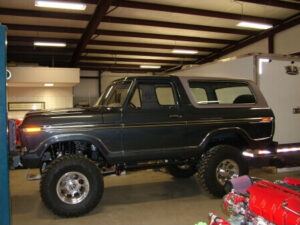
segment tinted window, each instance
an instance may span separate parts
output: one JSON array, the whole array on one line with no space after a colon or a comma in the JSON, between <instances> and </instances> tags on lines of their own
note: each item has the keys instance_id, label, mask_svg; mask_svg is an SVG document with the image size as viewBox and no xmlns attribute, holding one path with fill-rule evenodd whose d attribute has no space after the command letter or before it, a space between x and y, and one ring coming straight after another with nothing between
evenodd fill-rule
<instances>
[{"instance_id":1,"label":"tinted window","mask_svg":"<svg viewBox=\"0 0 300 225\"><path fill-rule=\"evenodd\" d=\"M255 98L251 91L249 87L246 83L232 82L220 82L222 81L214 82L210 82L190 81L189 84L192 94L195 100L199 104L248 104L255 103Z\"/></svg>"}]
</instances>

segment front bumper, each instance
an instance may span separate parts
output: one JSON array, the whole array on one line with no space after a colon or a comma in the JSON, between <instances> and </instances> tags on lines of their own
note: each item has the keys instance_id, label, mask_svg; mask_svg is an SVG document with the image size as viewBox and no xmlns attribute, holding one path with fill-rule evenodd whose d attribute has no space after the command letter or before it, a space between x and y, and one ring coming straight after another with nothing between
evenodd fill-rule
<instances>
[{"instance_id":1,"label":"front bumper","mask_svg":"<svg viewBox=\"0 0 300 225\"><path fill-rule=\"evenodd\" d=\"M29 152L26 153L21 156L21 162L24 168L39 168L41 164L41 159L39 155L35 153L27 153Z\"/></svg>"}]
</instances>

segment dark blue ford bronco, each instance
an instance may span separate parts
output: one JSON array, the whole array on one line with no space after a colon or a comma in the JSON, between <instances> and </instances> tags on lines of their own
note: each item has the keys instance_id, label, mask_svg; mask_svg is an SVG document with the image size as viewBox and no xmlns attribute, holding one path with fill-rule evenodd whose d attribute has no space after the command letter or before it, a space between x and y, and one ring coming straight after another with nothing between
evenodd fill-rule
<instances>
[{"instance_id":1,"label":"dark blue ford bronco","mask_svg":"<svg viewBox=\"0 0 300 225\"><path fill-rule=\"evenodd\" d=\"M232 177L248 173L248 166L242 155L243 151L251 149L273 149L274 115L256 85L250 81L233 79L164 76L130 77L114 81L106 90L95 105L91 108L35 112L26 115L20 129L23 153L22 160L23 165L28 168L40 168L42 174L41 185L41 196L45 204L55 213L61 216L78 216L88 212L96 206L101 199L104 187L103 182L103 176L114 173L119 174L125 170L133 170L165 167L174 177L185 178L192 176L197 172L203 188L218 197L224 195L224 183Z\"/></svg>"}]
</instances>

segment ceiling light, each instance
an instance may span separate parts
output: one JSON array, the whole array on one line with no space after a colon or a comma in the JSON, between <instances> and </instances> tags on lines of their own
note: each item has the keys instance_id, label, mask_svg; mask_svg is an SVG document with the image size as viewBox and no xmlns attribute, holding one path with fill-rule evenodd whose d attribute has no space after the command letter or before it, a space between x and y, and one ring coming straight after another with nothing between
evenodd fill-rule
<instances>
[{"instance_id":1,"label":"ceiling light","mask_svg":"<svg viewBox=\"0 0 300 225\"><path fill-rule=\"evenodd\" d=\"M177 49L173 49L172 52L175 53L190 54L196 54L199 52L196 50L191 50Z\"/></svg>"},{"instance_id":2,"label":"ceiling light","mask_svg":"<svg viewBox=\"0 0 300 225\"><path fill-rule=\"evenodd\" d=\"M34 42L34 46L38 46L51 47L66 47L66 43L52 42Z\"/></svg>"},{"instance_id":3,"label":"ceiling light","mask_svg":"<svg viewBox=\"0 0 300 225\"><path fill-rule=\"evenodd\" d=\"M273 25L267 24L258 23L243 21L242 21L238 23L237 26L244 27L259 29L268 29L274 26L271 26Z\"/></svg>"},{"instance_id":4,"label":"ceiling light","mask_svg":"<svg viewBox=\"0 0 300 225\"><path fill-rule=\"evenodd\" d=\"M156 65L140 65L140 68L149 69L159 69L162 67L159 65L160 66Z\"/></svg>"},{"instance_id":5,"label":"ceiling light","mask_svg":"<svg viewBox=\"0 0 300 225\"><path fill-rule=\"evenodd\" d=\"M50 1L36 0L35 2L35 6L38 7L56 8L62 9L77 10L85 10L86 8L86 4L80 3L62 2L54 1Z\"/></svg>"},{"instance_id":6,"label":"ceiling light","mask_svg":"<svg viewBox=\"0 0 300 225\"><path fill-rule=\"evenodd\" d=\"M53 87L55 85L52 83L45 83L44 86L47 87Z\"/></svg>"}]
</instances>

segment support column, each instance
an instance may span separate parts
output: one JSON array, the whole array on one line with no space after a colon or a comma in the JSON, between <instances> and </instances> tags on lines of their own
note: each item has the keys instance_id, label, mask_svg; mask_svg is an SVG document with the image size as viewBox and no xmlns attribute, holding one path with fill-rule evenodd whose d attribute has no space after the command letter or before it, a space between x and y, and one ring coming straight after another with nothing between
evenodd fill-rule
<instances>
[{"instance_id":1,"label":"support column","mask_svg":"<svg viewBox=\"0 0 300 225\"><path fill-rule=\"evenodd\" d=\"M270 35L268 38L268 53L274 53L274 35Z\"/></svg>"},{"instance_id":2,"label":"support column","mask_svg":"<svg viewBox=\"0 0 300 225\"><path fill-rule=\"evenodd\" d=\"M99 98L101 95L101 90L102 92L101 87L101 83L102 85L101 78L102 72L100 69L98 72L98 88Z\"/></svg>"},{"instance_id":3,"label":"support column","mask_svg":"<svg viewBox=\"0 0 300 225\"><path fill-rule=\"evenodd\" d=\"M9 185L9 181L8 160L8 150L7 127L7 119L6 86L6 27L0 24L0 144L0 202L0 225L10 225L10 208Z\"/></svg>"}]
</instances>

